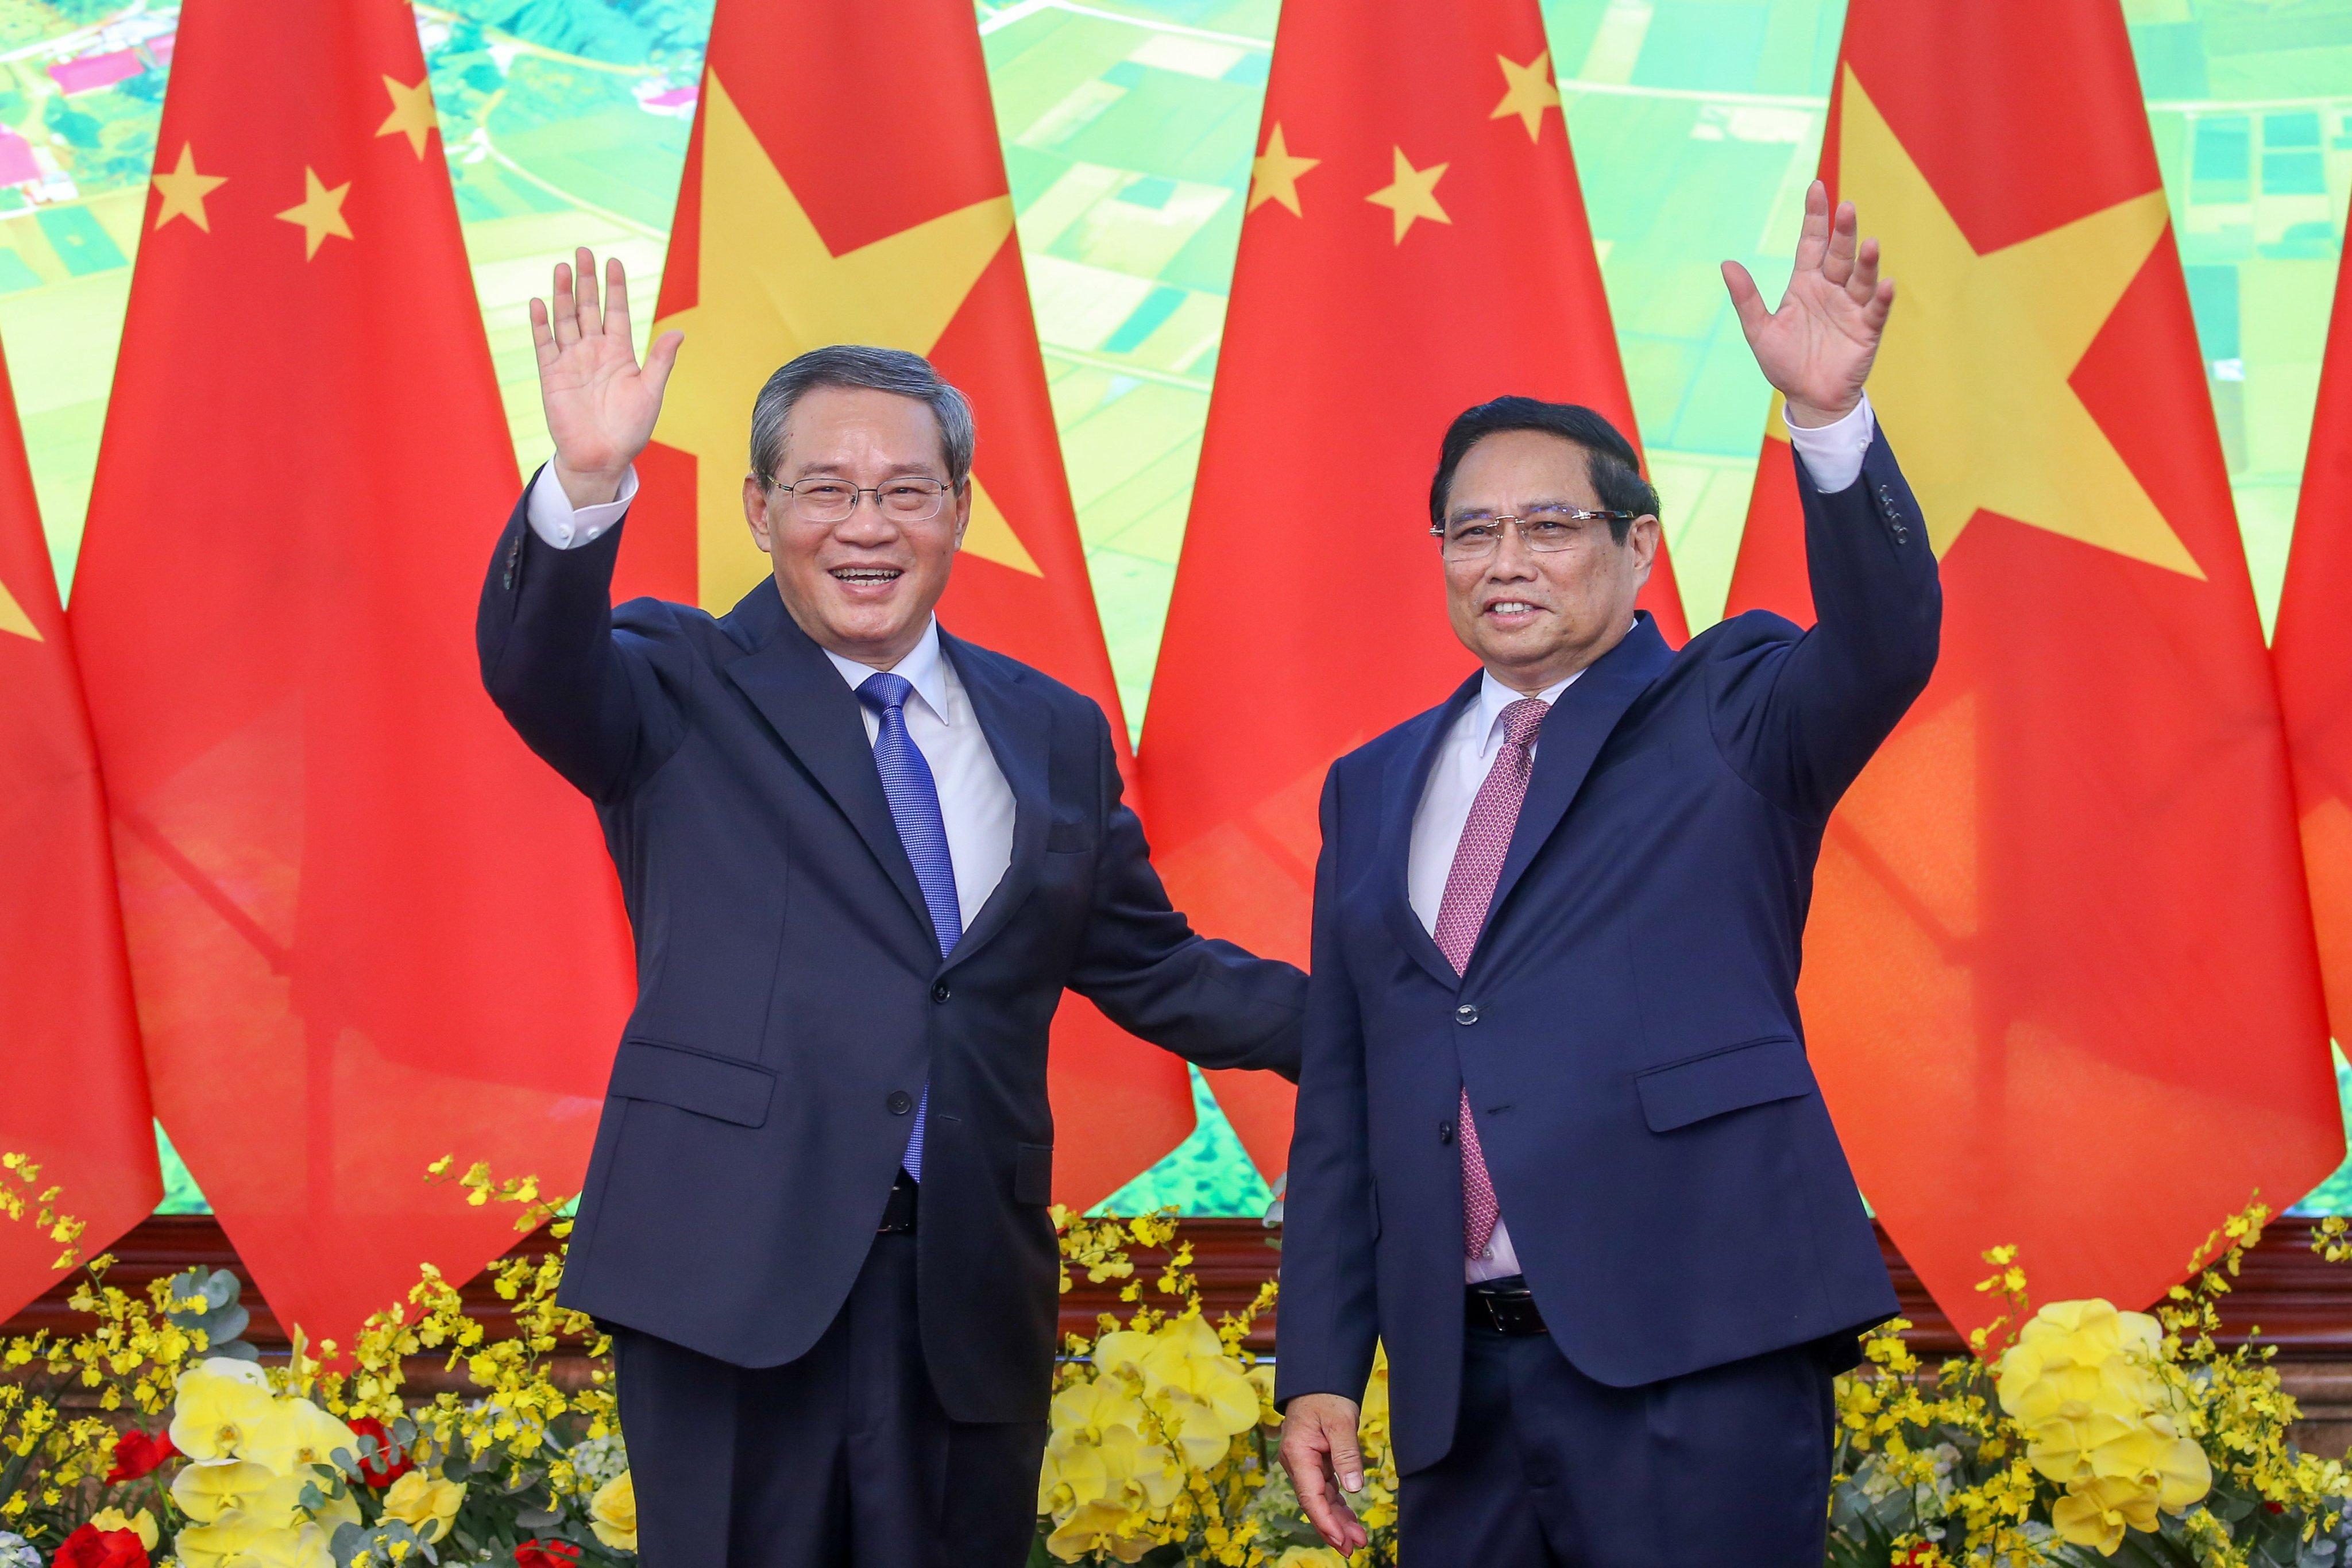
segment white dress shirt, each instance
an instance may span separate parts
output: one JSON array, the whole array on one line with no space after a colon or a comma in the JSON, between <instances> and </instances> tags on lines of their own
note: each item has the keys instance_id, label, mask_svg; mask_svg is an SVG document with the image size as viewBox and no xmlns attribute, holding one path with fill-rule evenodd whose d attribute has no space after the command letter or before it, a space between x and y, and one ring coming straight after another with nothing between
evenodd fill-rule
<instances>
[{"instance_id":1,"label":"white dress shirt","mask_svg":"<svg viewBox=\"0 0 2352 1568\"><path fill-rule=\"evenodd\" d=\"M1433 936L1463 827L1504 739L1503 710L1524 695L1486 673L1477 697L1440 740L1409 839L1408 899L1414 914ZM1790 426L1791 443L1818 487L1827 493L1843 489L1855 482L1874 432L1874 417L1865 398L1857 408L1830 426L1811 428ZM1499 1216L1488 1245L1478 1257L1465 1258L1465 1279L1472 1284L1522 1272L1505 1222ZM1582 670L1533 695L1549 706L1581 675Z\"/></svg>"},{"instance_id":2,"label":"white dress shirt","mask_svg":"<svg viewBox=\"0 0 2352 1568\"><path fill-rule=\"evenodd\" d=\"M937 789L955 878L961 922L967 931L1009 867L1014 819L1014 799L950 661L944 657L935 617L919 642L893 669L915 688L904 710L909 737L924 755ZM532 486L525 514L541 541L558 550L588 544L619 521L637 490L637 478L632 467L614 501L574 510L550 471L543 468ZM826 649L825 656L854 691L875 669ZM878 733L879 718L860 702L869 745Z\"/></svg>"}]
</instances>

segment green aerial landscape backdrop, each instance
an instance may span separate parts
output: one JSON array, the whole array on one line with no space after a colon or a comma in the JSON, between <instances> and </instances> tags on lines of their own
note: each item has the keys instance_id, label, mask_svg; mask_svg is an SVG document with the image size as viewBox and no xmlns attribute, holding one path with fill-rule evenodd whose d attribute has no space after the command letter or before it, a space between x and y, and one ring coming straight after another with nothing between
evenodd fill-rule
<instances>
[{"instance_id":1,"label":"green aerial landscape backdrop","mask_svg":"<svg viewBox=\"0 0 2352 1568\"><path fill-rule=\"evenodd\" d=\"M1020 0L976 8L1071 487L1128 721L1139 733L1189 503L1279 7L1273 0ZM1622 354L1692 629L1720 618L1769 397L1746 351L1715 269L1735 257L1777 294L1819 149L1843 8L1838 0L1551 0L1543 12ZM2124 0L2260 607L2268 626L2286 560L2352 179L2352 0ZM451 0L415 7L518 460L527 469L545 456L523 304L575 244L622 257L640 300L655 298L710 21L711 0ZM156 0L0 0L0 324L54 561L68 592L125 306L179 6ZM1269 1196L1196 1075L1199 1131L1110 1203L1122 1210L1169 1201L1192 1213L1255 1213ZM2313 1207L2352 1212L2350 1170L2313 1195ZM203 1205L166 1145L173 1209Z\"/></svg>"}]
</instances>

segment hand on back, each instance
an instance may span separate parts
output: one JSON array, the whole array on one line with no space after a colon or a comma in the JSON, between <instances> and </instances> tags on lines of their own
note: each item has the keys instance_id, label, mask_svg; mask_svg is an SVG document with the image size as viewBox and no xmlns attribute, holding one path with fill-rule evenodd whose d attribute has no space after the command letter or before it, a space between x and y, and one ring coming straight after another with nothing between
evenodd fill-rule
<instances>
[{"instance_id":1,"label":"hand on back","mask_svg":"<svg viewBox=\"0 0 2352 1568\"><path fill-rule=\"evenodd\" d=\"M1858 220L1853 203L1841 203L1832 215L1825 186L1818 180L1808 189L1804 221L1790 282L1778 310L1767 310L1751 276L1739 262L1726 260L1721 268L1749 346L1767 379L1785 398L1789 423L1814 427L1831 423L1856 407L1877 351L1895 296L1895 283L1879 276L1879 246L1876 238L1857 240Z\"/></svg>"},{"instance_id":2,"label":"hand on back","mask_svg":"<svg viewBox=\"0 0 2352 1568\"><path fill-rule=\"evenodd\" d=\"M614 500L629 466L650 440L667 382L682 342L682 332L667 331L653 343L642 367L636 360L630 330L625 268L617 258L608 260L601 309L593 255L584 247L577 251L575 267L559 262L554 269L551 304L533 297L529 308L547 424L555 446L554 473L574 509Z\"/></svg>"}]
</instances>

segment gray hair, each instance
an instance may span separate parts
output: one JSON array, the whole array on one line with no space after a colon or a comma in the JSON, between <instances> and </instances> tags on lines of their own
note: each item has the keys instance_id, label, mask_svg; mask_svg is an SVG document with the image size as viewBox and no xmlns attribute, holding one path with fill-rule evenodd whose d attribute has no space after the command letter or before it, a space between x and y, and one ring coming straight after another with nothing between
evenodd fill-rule
<instances>
[{"instance_id":1,"label":"gray hair","mask_svg":"<svg viewBox=\"0 0 2352 1568\"><path fill-rule=\"evenodd\" d=\"M839 344L805 352L773 373L758 394L752 414L750 449L751 469L763 486L772 486L783 455L785 424L793 407L803 395L821 386L874 390L908 397L925 404L934 415L944 447L950 486L961 491L970 473L976 436L971 403L960 390L941 379L928 359L909 352L872 346Z\"/></svg>"}]
</instances>

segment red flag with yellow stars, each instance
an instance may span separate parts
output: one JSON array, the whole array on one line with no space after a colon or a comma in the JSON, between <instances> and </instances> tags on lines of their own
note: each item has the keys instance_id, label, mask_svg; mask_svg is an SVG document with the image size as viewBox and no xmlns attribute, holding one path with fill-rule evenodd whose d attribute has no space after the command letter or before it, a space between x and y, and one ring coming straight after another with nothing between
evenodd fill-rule
<instances>
[{"instance_id":1,"label":"red flag with yellow stars","mask_svg":"<svg viewBox=\"0 0 2352 1568\"><path fill-rule=\"evenodd\" d=\"M2320 393L2315 416L2288 564L2272 646L2299 810L2306 874L2332 1030L2338 1041L2352 1041L2352 623L2346 611L2352 603L2352 266L2340 268Z\"/></svg>"},{"instance_id":2,"label":"red flag with yellow stars","mask_svg":"<svg viewBox=\"0 0 2352 1568\"><path fill-rule=\"evenodd\" d=\"M0 1218L0 1318L6 1317L57 1282L61 1239L35 1225L41 1193L59 1189L52 1210L83 1221L79 1252L89 1257L151 1214L161 1196L154 1137L122 940L105 811L70 637L60 607L9 383L0 365L0 1153L23 1155L40 1168L29 1182L0 1170L0 1189L33 1202L18 1224Z\"/></svg>"},{"instance_id":3,"label":"red flag with yellow stars","mask_svg":"<svg viewBox=\"0 0 2352 1568\"><path fill-rule=\"evenodd\" d=\"M158 1113L278 1319L345 1343L366 1314L400 1299L426 1261L460 1280L512 1241L511 1218L423 1182L425 1164L444 1152L563 1190L580 1178L631 980L615 888L589 809L513 737L481 689L468 630L492 539L520 489L409 7L383 0L187 0L71 611L109 794L130 954Z\"/></svg>"},{"instance_id":4,"label":"red flag with yellow stars","mask_svg":"<svg viewBox=\"0 0 2352 1568\"><path fill-rule=\"evenodd\" d=\"M918 0L724 0L718 5L653 328L687 333L617 564L615 596L646 592L725 612L771 571L743 520L751 406L768 375L802 352L837 342L865 342L923 353L972 400L978 429L971 524L939 616L951 632L1040 668L1103 705L1124 767L1127 736L1064 473L978 35L969 11ZM1185 1136L1193 1121L1183 1064L1128 1037L1072 994L1055 1021L1051 1079L1061 1133L1056 1199L1081 1207L1104 1196ZM883 81L920 85L877 114L874 93Z\"/></svg>"},{"instance_id":5,"label":"red flag with yellow stars","mask_svg":"<svg viewBox=\"0 0 2352 1568\"><path fill-rule=\"evenodd\" d=\"M1472 0L1444 6L1358 0L1288 0L1283 8L1199 475L1154 683L1143 752L1155 840L1171 889L1205 931L1305 964L1321 783L1334 758L1445 697L1473 666L1449 627L1425 501L1444 429L1465 407L1509 393L1591 405L1639 441L1536 0ZM1226 1074L1214 1088L1261 1170L1282 1170L1290 1137L1290 1089L1262 1075ZM1686 630L1664 550L1642 601L1674 644Z\"/></svg>"},{"instance_id":6,"label":"red flag with yellow stars","mask_svg":"<svg viewBox=\"0 0 2352 1568\"><path fill-rule=\"evenodd\" d=\"M1900 289L1869 393L1917 496L1941 563L1946 608L1941 660L1931 685L1851 791L1830 826L1816 876L1801 992L1812 1059L1867 1198L1941 1306L1963 1327L1983 1324L2002 1304L1974 1290L1985 1247L2015 1243L2035 1301L2097 1296L2139 1309L2180 1278L2196 1244L2253 1194L2282 1208L2326 1176L2344 1152L2275 697L2123 16L2108 0L1855 0L1848 12L1822 164L1835 196L1854 201ZM1788 445L1769 439L1730 599L1808 619Z\"/></svg>"}]
</instances>

